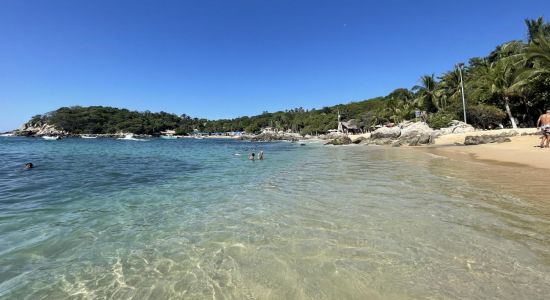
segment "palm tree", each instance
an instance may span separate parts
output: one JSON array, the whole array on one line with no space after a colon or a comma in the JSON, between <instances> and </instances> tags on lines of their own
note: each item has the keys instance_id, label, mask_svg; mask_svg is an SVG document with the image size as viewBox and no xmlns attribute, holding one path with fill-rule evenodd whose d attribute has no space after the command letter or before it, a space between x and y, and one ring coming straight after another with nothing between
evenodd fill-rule
<instances>
[{"instance_id":1,"label":"palm tree","mask_svg":"<svg viewBox=\"0 0 550 300\"><path fill-rule=\"evenodd\" d=\"M489 63L494 63L502 59L511 58L517 58L522 55L523 51L524 51L525 45L522 41L516 40L499 45L489 55L487 58Z\"/></svg>"},{"instance_id":2,"label":"palm tree","mask_svg":"<svg viewBox=\"0 0 550 300\"><path fill-rule=\"evenodd\" d=\"M449 102L455 102L460 101L461 97L460 77L458 72L455 68L455 70L449 72L440 77L440 81L438 85L437 93L440 99L441 104L441 108L443 111L447 107Z\"/></svg>"},{"instance_id":3,"label":"palm tree","mask_svg":"<svg viewBox=\"0 0 550 300\"><path fill-rule=\"evenodd\" d=\"M531 75L536 75L544 73L550 73L550 39L542 34L539 34L527 48L525 52L527 60L533 63L533 67L531 70Z\"/></svg>"},{"instance_id":4,"label":"palm tree","mask_svg":"<svg viewBox=\"0 0 550 300\"><path fill-rule=\"evenodd\" d=\"M517 61L515 62L509 59L502 59L497 62L492 64L486 73L480 79L480 83L486 87L492 95L501 101L505 108L513 128L518 128L511 112L510 105L511 100L515 97L522 96L522 94L526 85L529 81L523 68L519 67Z\"/></svg>"},{"instance_id":5,"label":"palm tree","mask_svg":"<svg viewBox=\"0 0 550 300\"><path fill-rule=\"evenodd\" d=\"M439 102L437 90L438 84L433 74L431 75L425 75L420 78L420 85L416 85L411 89L416 92L416 104L420 107L424 108L427 112L433 112L439 110Z\"/></svg>"},{"instance_id":6,"label":"palm tree","mask_svg":"<svg viewBox=\"0 0 550 300\"><path fill-rule=\"evenodd\" d=\"M540 35L550 36L550 24L546 24L543 19L543 17L540 17L535 20L529 19L525 19L525 23L527 27L528 31L528 42L530 43L534 41Z\"/></svg>"}]
</instances>

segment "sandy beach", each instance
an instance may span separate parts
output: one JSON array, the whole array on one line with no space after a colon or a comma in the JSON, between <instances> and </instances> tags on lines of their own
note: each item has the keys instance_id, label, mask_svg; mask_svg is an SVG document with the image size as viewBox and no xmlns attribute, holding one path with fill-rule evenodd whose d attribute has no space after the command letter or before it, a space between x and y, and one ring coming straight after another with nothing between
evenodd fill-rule
<instances>
[{"instance_id":1,"label":"sandy beach","mask_svg":"<svg viewBox=\"0 0 550 300\"><path fill-rule=\"evenodd\" d=\"M546 148L542 149L537 146L540 144L540 135L515 136L510 138L512 142L475 145L467 146L461 145L464 141L465 136L470 135L487 135L500 134L509 130L497 130L493 131L486 131L461 134L454 134L443 136L437 139L435 144L425 148L429 151L435 154L456 158L474 159L490 163L495 163L522 166L527 166L537 168L550 169L550 149ZM527 129L517 129L518 133L533 133L537 131L534 127Z\"/></svg>"}]
</instances>

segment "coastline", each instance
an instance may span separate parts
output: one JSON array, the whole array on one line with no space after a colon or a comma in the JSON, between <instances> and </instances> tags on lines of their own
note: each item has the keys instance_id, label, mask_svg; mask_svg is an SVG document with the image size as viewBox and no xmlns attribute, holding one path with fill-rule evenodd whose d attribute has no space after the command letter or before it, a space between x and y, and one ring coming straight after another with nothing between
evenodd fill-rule
<instances>
[{"instance_id":1,"label":"coastline","mask_svg":"<svg viewBox=\"0 0 550 300\"><path fill-rule=\"evenodd\" d=\"M444 140L429 146L418 148L433 154L455 159L464 160L472 160L493 164L544 169L550 169L550 148L546 148L542 149L538 147L540 140L538 135L531 135L527 136L515 136L510 138L512 142L474 145L457 145L447 143L456 140L461 136L446 136Z\"/></svg>"}]
</instances>

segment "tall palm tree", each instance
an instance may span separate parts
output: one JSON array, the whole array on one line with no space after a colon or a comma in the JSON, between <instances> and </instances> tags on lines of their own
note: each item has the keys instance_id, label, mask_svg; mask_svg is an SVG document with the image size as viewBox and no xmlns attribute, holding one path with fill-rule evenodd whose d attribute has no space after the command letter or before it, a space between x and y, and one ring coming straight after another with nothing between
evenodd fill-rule
<instances>
[{"instance_id":1,"label":"tall palm tree","mask_svg":"<svg viewBox=\"0 0 550 300\"><path fill-rule=\"evenodd\" d=\"M438 85L438 95L440 99L441 105L441 109L445 110L449 103L454 102L460 101L461 97L461 93L460 78L459 72L455 69L455 70L449 72L440 77L440 81Z\"/></svg>"},{"instance_id":2,"label":"tall palm tree","mask_svg":"<svg viewBox=\"0 0 550 300\"><path fill-rule=\"evenodd\" d=\"M432 75L425 75L420 78L420 85L413 86L412 90L416 92L416 102L418 106L423 108L429 112L433 112L439 110L440 105L439 102L437 89L438 87L438 83L435 78L433 73Z\"/></svg>"},{"instance_id":3,"label":"tall palm tree","mask_svg":"<svg viewBox=\"0 0 550 300\"><path fill-rule=\"evenodd\" d=\"M505 108L513 128L517 128L516 123L511 111L510 106L511 102L514 97L522 96L522 92L529 81L523 69L519 67L517 62L509 59L502 59L497 62L492 64L486 73L480 78L480 82L487 88L492 95L501 101Z\"/></svg>"}]
</instances>

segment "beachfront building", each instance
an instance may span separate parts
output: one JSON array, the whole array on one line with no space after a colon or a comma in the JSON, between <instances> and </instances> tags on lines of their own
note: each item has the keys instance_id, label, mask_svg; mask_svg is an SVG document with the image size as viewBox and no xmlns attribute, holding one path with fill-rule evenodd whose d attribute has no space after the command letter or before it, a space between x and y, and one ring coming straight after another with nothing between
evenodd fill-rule
<instances>
[{"instance_id":1,"label":"beachfront building","mask_svg":"<svg viewBox=\"0 0 550 300\"><path fill-rule=\"evenodd\" d=\"M341 116L338 110L338 128L336 132L341 133L345 133L345 134L349 133L353 133L354 134L360 132L360 130L355 120L353 119L348 120L347 122L341 121Z\"/></svg>"},{"instance_id":2,"label":"beachfront building","mask_svg":"<svg viewBox=\"0 0 550 300\"><path fill-rule=\"evenodd\" d=\"M360 132L360 130L357 125L355 120L353 119L348 120L350 121L344 122L339 122L338 129L339 132L344 133L350 133L355 134Z\"/></svg>"}]
</instances>

